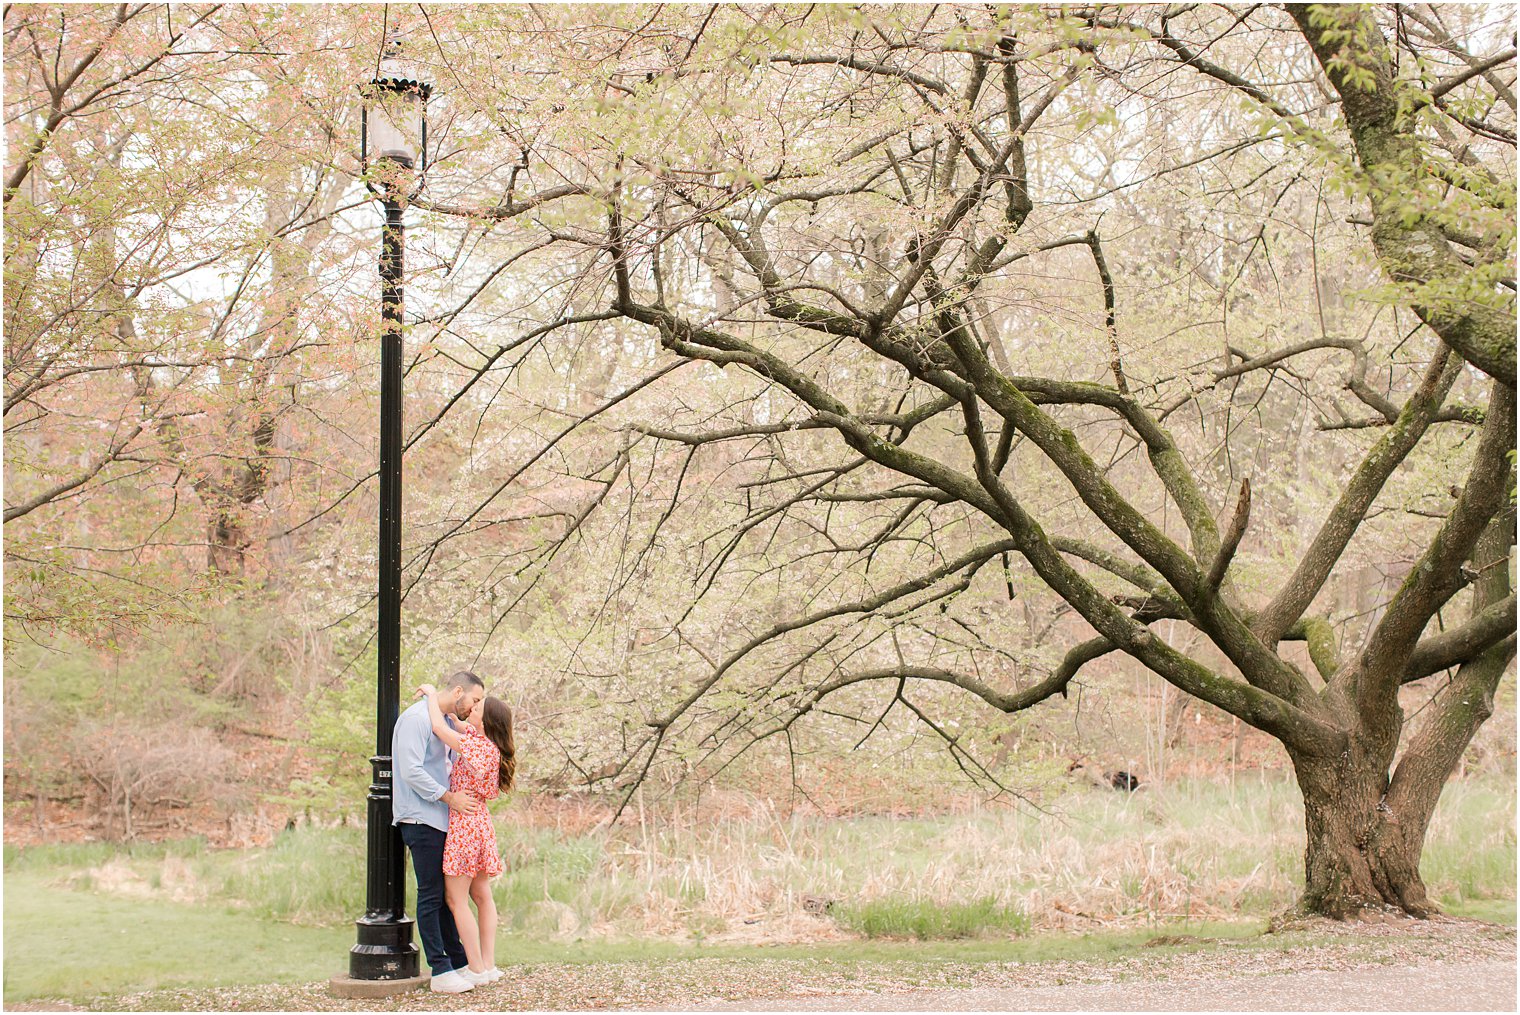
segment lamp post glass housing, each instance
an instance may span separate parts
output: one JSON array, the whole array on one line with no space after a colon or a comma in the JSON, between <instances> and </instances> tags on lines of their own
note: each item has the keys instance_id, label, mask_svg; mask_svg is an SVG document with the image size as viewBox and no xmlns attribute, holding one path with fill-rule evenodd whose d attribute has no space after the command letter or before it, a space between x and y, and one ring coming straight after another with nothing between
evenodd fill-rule
<instances>
[{"instance_id":1,"label":"lamp post glass housing","mask_svg":"<svg viewBox=\"0 0 1520 1015\"><path fill-rule=\"evenodd\" d=\"M393 825L391 739L399 711L401 542L403 293L404 261L404 206L420 189L426 162L426 101L432 88L408 74L400 60L400 40L390 41L375 78L365 86L360 141L361 165L369 188L371 167L387 171L378 190L386 214L378 269L381 283L381 376L379 492L378 657L376 692L376 744L367 803L366 914L357 920L357 943L350 951L349 978L360 981L411 980L419 975L419 953L413 938L413 921L406 913L405 855L399 829ZM414 170L418 172L410 193L403 192Z\"/></svg>"},{"instance_id":2,"label":"lamp post glass housing","mask_svg":"<svg viewBox=\"0 0 1520 1015\"><path fill-rule=\"evenodd\" d=\"M401 56L400 39L390 41L377 69L376 77L366 86L361 145L361 167L367 175L372 163L389 163L407 169L426 170L426 104L431 92L431 85L412 76Z\"/></svg>"}]
</instances>

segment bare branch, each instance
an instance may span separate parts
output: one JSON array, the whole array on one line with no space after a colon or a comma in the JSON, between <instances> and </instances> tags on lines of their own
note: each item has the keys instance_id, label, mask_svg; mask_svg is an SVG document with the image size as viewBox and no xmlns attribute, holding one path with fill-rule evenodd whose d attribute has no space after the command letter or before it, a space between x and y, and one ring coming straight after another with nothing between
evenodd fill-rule
<instances>
[{"instance_id":1,"label":"bare branch","mask_svg":"<svg viewBox=\"0 0 1520 1015\"><path fill-rule=\"evenodd\" d=\"M1211 588L1218 589L1243 536L1248 522L1251 503L1251 487L1249 478L1243 478L1241 485L1239 497L1233 517L1226 531L1219 551L1207 574L1206 583Z\"/></svg>"}]
</instances>

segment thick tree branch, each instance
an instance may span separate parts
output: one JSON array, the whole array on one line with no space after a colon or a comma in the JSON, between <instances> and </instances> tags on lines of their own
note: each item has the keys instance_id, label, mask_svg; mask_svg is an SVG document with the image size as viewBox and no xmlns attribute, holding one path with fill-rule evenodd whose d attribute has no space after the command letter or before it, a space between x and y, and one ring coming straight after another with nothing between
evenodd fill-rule
<instances>
[{"instance_id":1,"label":"thick tree branch","mask_svg":"<svg viewBox=\"0 0 1520 1015\"><path fill-rule=\"evenodd\" d=\"M1498 513L1507 498L1513 473L1506 458L1516 446L1514 389L1494 380L1488 419L1484 426L1466 484L1436 536L1395 595L1381 621L1376 626L1360 659L1336 678L1356 700L1359 713L1371 728L1378 728L1387 712L1397 708L1397 690L1404 672L1404 665L1433 614L1463 586L1462 568L1490 520Z\"/></svg>"},{"instance_id":2,"label":"thick tree branch","mask_svg":"<svg viewBox=\"0 0 1520 1015\"><path fill-rule=\"evenodd\" d=\"M1515 657L1514 596L1507 565L1515 539L1515 513L1511 507L1490 523L1479 539L1473 555L1480 569L1474 588L1469 626L1488 616L1493 608L1508 601L1508 634L1462 663L1449 685L1439 691L1428 717L1407 745L1390 782L1387 797L1388 806L1398 817L1407 842L1413 845L1421 844L1443 786L1459 762L1477 729L1492 715L1496 688Z\"/></svg>"},{"instance_id":3,"label":"thick tree branch","mask_svg":"<svg viewBox=\"0 0 1520 1015\"><path fill-rule=\"evenodd\" d=\"M1199 599L1205 614L1202 624L1225 632L1214 639L1229 655L1232 649L1247 662L1241 668L1248 684L1223 678L1156 638L1147 628L1126 616L1069 567L1046 538L1040 527L992 474L975 402L969 399L962 404L981 484L993 494L1001 519L1041 578L1108 640L1180 688L1314 753L1329 749L1337 737L1315 714L1318 708L1304 678L1252 640L1243 624L1210 592ZM962 344L956 350L964 358L973 352Z\"/></svg>"},{"instance_id":4,"label":"thick tree branch","mask_svg":"<svg viewBox=\"0 0 1520 1015\"><path fill-rule=\"evenodd\" d=\"M1062 472L1083 501L1106 526L1167 580L1188 608L1202 630L1208 632L1251 683L1290 703L1308 704L1315 697L1304 676L1269 650L1246 626L1242 619L1207 583L1198 565L1115 489L1070 432L1056 424L1033 404L1014 382L998 373L982 352L963 335L952 335L948 340L966 366L980 394L1005 420L1031 439ZM1207 528L1215 529L1211 518Z\"/></svg>"},{"instance_id":5,"label":"thick tree branch","mask_svg":"<svg viewBox=\"0 0 1520 1015\"><path fill-rule=\"evenodd\" d=\"M1383 486L1424 435L1446 395L1460 374L1460 361L1443 347L1429 364L1420 385L1399 415L1399 419L1368 453L1324 521L1293 574L1252 623L1257 633L1268 644L1275 643L1310 605L1326 582Z\"/></svg>"},{"instance_id":6,"label":"thick tree branch","mask_svg":"<svg viewBox=\"0 0 1520 1015\"><path fill-rule=\"evenodd\" d=\"M1372 183L1373 245L1386 272L1399 285L1410 287L1410 302L1417 315L1464 359L1513 388L1516 382L1516 323L1512 297L1505 308L1486 304L1484 295L1472 291L1471 271L1451 250L1437 223L1428 214L1409 224L1409 196L1420 193L1427 164L1409 117L1402 113L1400 90L1388 46L1370 10L1364 7L1288 4L1288 10L1338 94L1359 163Z\"/></svg>"},{"instance_id":7,"label":"thick tree branch","mask_svg":"<svg viewBox=\"0 0 1520 1015\"><path fill-rule=\"evenodd\" d=\"M1419 642L1409 657L1402 678L1402 683L1410 683L1447 668L1469 662L1516 630L1516 596L1512 594L1478 611L1464 624L1430 636Z\"/></svg>"},{"instance_id":8,"label":"thick tree branch","mask_svg":"<svg viewBox=\"0 0 1520 1015\"><path fill-rule=\"evenodd\" d=\"M1142 405L1113 388L1091 382L1069 381L1038 377L1012 376L1003 378L1035 405L1062 404L1088 404L1108 408L1128 423L1145 446L1152 468L1182 515L1191 536L1193 555L1196 560L1212 560L1218 551L1219 535L1214 516L1191 470L1168 432Z\"/></svg>"},{"instance_id":9,"label":"thick tree branch","mask_svg":"<svg viewBox=\"0 0 1520 1015\"><path fill-rule=\"evenodd\" d=\"M933 460L882 440L849 413L845 405L785 362L734 337L683 322L668 311L628 301L618 307L630 317L656 326L666 347L682 355L723 365L740 364L783 385L829 420L852 447L876 462L945 490L1008 527L1018 548L1038 574L1102 634L1177 686L1309 752L1331 751L1339 741L1336 733L1313 714L1267 688L1276 687L1311 709L1319 707L1304 678L1274 656L1264 661L1259 645L1251 649L1248 630L1210 593L1206 599L1207 623L1230 626L1230 636L1223 639L1249 658L1247 673L1263 687L1223 678L1168 646L1128 617L1062 560L1036 523L1015 503L990 496L982 486ZM1021 409L1020 429L1028 434L1032 426L1054 427L1024 396L1010 388L1039 419ZM1191 580L1182 582L1196 596L1203 577L1190 562ZM1109 494L1120 510L1137 519L1139 514L1109 487ZM1186 555L1173 545L1171 561L1186 561ZM1087 459L1085 473L1098 474L1096 466ZM1068 446L1057 435L1051 445ZM1166 540L1146 522L1145 529Z\"/></svg>"},{"instance_id":10,"label":"thick tree branch","mask_svg":"<svg viewBox=\"0 0 1520 1015\"><path fill-rule=\"evenodd\" d=\"M1318 616L1306 616L1300 618L1284 633L1283 640L1300 641L1306 642L1311 659L1322 679L1328 681L1340 669L1341 659L1334 628L1326 618Z\"/></svg>"},{"instance_id":11,"label":"thick tree branch","mask_svg":"<svg viewBox=\"0 0 1520 1015\"><path fill-rule=\"evenodd\" d=\"M568 197L594 195L594 191L588 186L577 184L565 184L540 191L521 200L510 191L505 194L503 202L492 206L467 206L455 203L435 201L424 196L419 196L412 201L413 205L425 211L479 221L497 222L511 219L555 201Z\"/></svg>"},{"instance_id":12,"label":"thick tree branch","mask_svg":"<svg viewBox=\"0 0 1520 1015\"><path fill-rule=\"evenodd\" d=\"M1428 92L1431 99L1436 100L1473 78L1479 76L1485 76L1494 69L1514 60L1518 51L1513 47L1487 59L1473 64L1465 70L1440 81L1431 87Z\"/></svg>"}]
</instances>

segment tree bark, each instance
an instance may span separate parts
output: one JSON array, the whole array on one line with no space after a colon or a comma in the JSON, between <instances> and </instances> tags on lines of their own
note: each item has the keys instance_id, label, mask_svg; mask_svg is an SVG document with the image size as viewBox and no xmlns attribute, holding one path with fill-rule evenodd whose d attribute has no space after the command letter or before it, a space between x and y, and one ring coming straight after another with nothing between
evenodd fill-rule
<instances>
[{"instance_id":1,"label":"tree bark","mask_svg":"<svg viewBox=\"0 0 1520 1015\"><path fill-rule=\"evenodd\" d=\"M1418 869L1424 836L1406 825L1386 800L1387 770L1364 758L1354 749L1333 759L1294 757L1295 773L1303 795L1306 825L1305 888L1300 907L1306 912L1335 919L1352 918L1367 912L1397 911L1423 918L1439 911L1430 901Z\"/></svg>"}]
</instances>

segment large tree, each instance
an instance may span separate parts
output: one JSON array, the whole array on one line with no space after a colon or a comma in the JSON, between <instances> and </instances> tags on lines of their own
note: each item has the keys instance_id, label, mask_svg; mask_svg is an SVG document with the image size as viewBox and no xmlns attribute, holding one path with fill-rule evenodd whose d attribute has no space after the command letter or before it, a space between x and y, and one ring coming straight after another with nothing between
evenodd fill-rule
<instances>
[{"instance_id":1,"label":"large tree","mask_svg":"<svg viewBox=\"0 0 1520 1015\"><path fill-rule=\"evenodd\" d=\"M435 80L435 162L412 222L428 247L413 256L408 615L427 617L427 639L523 662L503 634L551 616L566 674L543 693L595 702L612 737L556 731L587 778L630 792L666 761L711 772L760 744L791 744L807 724L845 721L864 740L904 713L932 730L974 779L991 775L946 717L957 691L995 718L1064 694L1085 669L1123 658L1281 741L1304 791L1306 908L1337 916L1376 906L1431 912L1417 866L1426 823L1514 658L1514 57L1506 22L1473 7L1098 6L1040 10L941 5L909 8L421 8L407 16L408 44ZM196 490L210 524L213 563L248 546L240 495L265 484L257 397L298 362L352 375L351 251L318 227L374 228L332 210L362 187L323 189L331 174L354 174L352 87L370 56L334 42L396 27L359 14L314 14L287 43L303 76L285 82L266 19L203 9L221 33L214 58L160 57L179 74L222 83L217 106L171 76L151 77L158 119L125 103L126 132L151 139L175 109L197 109L196 130L255 138L234 194L259 193L254 239L213 256L249 266L227 298L143 299L172 266L157 266L123 291L123 266L63 227L103 216L61 199L109 151L108 132L71 120L75 85L133 73L105 11L73 61L64 38L18 6L7 13L7 50L36 78L7 162L7 413L16 394L17 431L50 434L8 489L7 516L54 543L61 505L109 498L138 466L179 477L193 419L243 437L207 445L224 478ZM314 521L365 486L370 467L338 441L321 445L344 494L309 499ZM355 423L331 384L306 382L282 413ZM67 456L71 420L123 419L98 461ZM80 297L39 241L66 234L88 284ZM152 398L169 381L226 393L215 411ZM182 19L157 8L142 50L173 48ZM115 384L67 414L56 396L98 376ZM41 293L76 323L65 331L31 306ZM291 297L296 285L322 286L321 314ZM291 359L318 330L338 350ZM144 333L185 343L164 361ZM270 122L270 94L291 102Z\"/></svg>"},{"instance_id":2,"label":"large tree","mask_svg":"<svg viewBox=\"0 0 1520 1015\"><path fill-rule=\"evenodd\" d=\"M597 773L636 786L665 749L686 742L729 754L791 731L802 718L868 686L935 726L914 688L950 684L1009 714L1063 693L1085 665L1116 652L1280 741L1296 772L1306 808L1305 908L1340 917L1370 906L1432 912L1419 872L1420 846L1437 800L1513 660L1514 221L1513 42L1465 10L1186 7L773 13L753 24L737 12L657 14L645 25L577 39L602 56L597 106L556 110L592 140L587 177L523 146L530 175L604 182L602 230L585 218L540 227L580 255L581 303L646 327L668 355L759 379L705 428L649 419L631 432L682 448L684 477L697 451L740 440L773 465L755 485L786 492L755 508L703 563L685 621L745 537L765 541L763 572L811 586L795 612L772 622L738 621L739 637L627 738L624 761ZM945 608L988 564L1013 555L1091 629L1035 681L998 679L999 623L973 625ZM1352 564L1376 555L1401 581L1367 618L1336 610ZM1424 482L1455 476L1444 504L1389 503L1390 482L1417 462ZM907 577L843 596L836 578L895 555ZM1296 513L1308 459L1337 461L1323 509ZM1407 731L1402 689L1445 672L1417 727ZM1100 320L1077 350L1057 346L1056 314ZM1173 430L1191 414L1222 418L1209 451ZM1190 652L1152 627L1161 619L1186 623L1209 648ZM1232 565L1244 541L1276 560L1246 581ZM788 645L739 689L728 686L758 652ZM678 478L648 538L653 545L682 498ZM572 533L618 479L619 458L572 526ZM1404 510L1397 547L1370 520ZM1303 394L1296 408L1267 397L1279 377ZM1361 415L1339 405L1338 389L1364 405ZM1351 361L1326 384L1333 356ZM429 560L458 529L428 544ZM1214 292L1182 296L1205 278Z\"/></svg>"}]
</instances>

